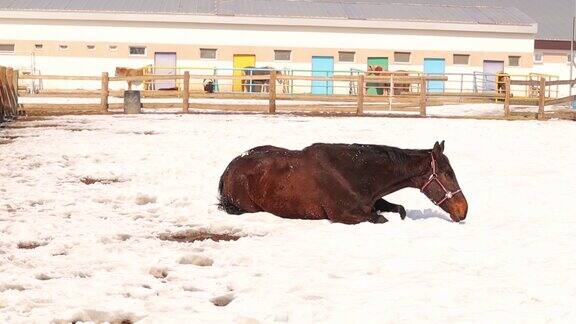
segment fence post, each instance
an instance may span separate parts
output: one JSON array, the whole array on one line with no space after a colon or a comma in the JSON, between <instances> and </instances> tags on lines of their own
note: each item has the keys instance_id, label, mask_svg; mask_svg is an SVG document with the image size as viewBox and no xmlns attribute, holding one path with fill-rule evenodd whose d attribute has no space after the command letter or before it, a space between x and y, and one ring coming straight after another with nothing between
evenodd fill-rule
<instances>
[{"instance_id":1,"label":"fence post","mask_svg":"<svg viewBox=\"0 0 576 324\"><path fill-rule=\"evenodd\" d=\"M271 72L270 70L269 89L269 113L273 115L276 111L276 96L277 98L276 89L276 85L277 75L276 70L272 70Z\"/></svg>"},{"instance_id":2,"label":"fence post","mask_svg":"<svg viewBox=\"0 0 576 324\"><path fill-rule=\"evenodd\" d=\"M4 80L3 82L4 77L3 77L5 69L4 67L0 66L0 122L4 122L4 111L7 107L7 100L5 99L4 90Z\"/></svg>"},{"instance_id":3,"label":"fence post","mask_svg":"<svg viewBox=\"0 0 576 324\"><path fill-rule=\"evenodd\" d=\"M18 116L19 112L19 107L20 109L19 102L19 70L14 70L13 73L13 78L12 82L14 86L15 103L14 112L14 116Z\"/></svg>"},{"instance_id":4,"label":"fence post","mask_svg":"<svg viewBox=\"0 0 576 324\"><path fill-rule=\"evenodd\" d=\"M544 111L545 103L545 96L546 92L545 87L546 81L545 77L541 77L540 81L539 92L539 108L537 118L539 120L543 120L545 117Z\"/></svg>"},{"instance_id":5,"label":"fence post","mask_svg":"<svg viewBox=\"0 0 576 324\"><path fill-rule=\"evenodd\" d=\"M394 72L390 73L390 87L388 100L389 102L389 111L393 110L392 109L392 106L395 87L394 80Z\"/></svg>"},{"instance_id":6,"label":"fence post","mask_svg":"<svg viewBox=\"0 0 576 324\"><path fill-rule=\"evenodd\" d=\"M183 105L183 112L188 114L189 108L190 86L190 72L185 70L184 74L183 87L182 91Z\"/></svg>"},{"instance_id":7,"label":"fence post","mask_svg":"<svg viewBox=\"0 0 576 324\"><path fill-rule=\"evenodd\" d=\"M511 81L509 76L505 76L505 91L504 110L505 117L507 120L510 116L510 109L511 89Z\"/></svg>"},{"instance_id":8,"label":"fence post","mask_svg":"<svg viewBox=\"0 0 576 324\"><path fill-rule=\"evenodd\" d=\"M103 113L108 113L109 103L108 101L109 97L109 76L108 72L103 72L102 75L101 97L101 109Z\"/></svg>"},{"instance_id":9,"label":"fence post","mask_svg":"<svg viewBox=\"0 0 576 324\"><path fill-rule=\"evenodd\" d=\"M365 86L365 76L364 74L360 74L358 75L357 88L357 115L362 115L364 111L364 106Z\"/></svg>"},{"instance_id":10,"label":"fence post","mask_svg":"<svg viewBox=\"0 0 576 324\"><path fill-rule=\"evenodd\" d=\"M17 102L16 95L14 91L14 87L13 83L14 77L14 72L13 68L7 68L6 71L6 75L5 75L7 83L7 91L9 99L8 109L8 113L12 118L16 115L13 113L15 109L16 111Z\"/></svg>"},{"instance_id":11,"label":"fence post","mask_svg":"<svg viewBox=\"0 0 576 324\"><path fill-rule=\"evenodd\" d=\"M420 98L419 102L420 114L421 117L426 117L427 115L426 107L427 103L427 86L426 77L422 76L420 82Z\"/></svg>"}]
</instances>

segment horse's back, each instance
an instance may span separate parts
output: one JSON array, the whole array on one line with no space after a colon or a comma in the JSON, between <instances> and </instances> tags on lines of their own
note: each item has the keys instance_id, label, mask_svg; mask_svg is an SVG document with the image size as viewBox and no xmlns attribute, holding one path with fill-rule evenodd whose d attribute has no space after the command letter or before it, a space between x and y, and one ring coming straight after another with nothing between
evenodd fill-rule
<instances>
[{"instance_id":1,"label":"horse's back","mask_svg":"<svg viewBox=\"0 0 576 324\"><path fill-rule=\"evenodd\" d=\"M311 218L322 218L317 215L322 211L316 210L308 212L304 210L310 206L312 201L317 200L315 178L311 176L314 172L311 165L304 156L304 151L297 151L271 146L262 146L250 150L233 160L221 178L220 195L225 198L232 197L236 208L245 212L265 211L288 218L302 218L302 215L307 215Z\"/></svg>"}]
</instances>

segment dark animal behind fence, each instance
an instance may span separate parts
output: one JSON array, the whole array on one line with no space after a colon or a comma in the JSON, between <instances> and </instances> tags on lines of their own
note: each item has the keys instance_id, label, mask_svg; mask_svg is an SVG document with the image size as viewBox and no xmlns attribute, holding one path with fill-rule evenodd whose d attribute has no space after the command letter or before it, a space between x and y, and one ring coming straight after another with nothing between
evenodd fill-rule
<instances>
[{"instance_id":1,"label":"dark animal behind fence","mask_svg":"<svg viewBox=\"0 0 576 324\"><path fill-rule=\"evenodd\" d=\"M271 146L257 147L238 157L231 162L221 177L219 187L221 208L231 214L266 212L285 218L300 219L328 219L334 222L353 224L369 221L376 223L382 223L388 221L378 212L397 212L404 218L406 214L404 207L386 201L382 197L407 187L421 189L426 196L451 215L452 220L459 222L466 218L468 206L447 157L443 154L444 144L436 143L433 150L406 150L385 146L352 144L315 144L301 151L294 151Z\"/></svg>"}]
</instances>

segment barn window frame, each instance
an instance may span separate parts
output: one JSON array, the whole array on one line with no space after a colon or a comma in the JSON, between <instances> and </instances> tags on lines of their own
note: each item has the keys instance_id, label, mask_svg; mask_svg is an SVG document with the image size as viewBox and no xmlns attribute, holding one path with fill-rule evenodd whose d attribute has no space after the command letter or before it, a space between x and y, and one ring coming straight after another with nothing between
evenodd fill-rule
<instances>
[{"instance_id":1,"label":"barn window frame","mask_svg":"<svg viewBox=\"0 0 576 324\"><path fill-rule=\"evenodd\" d=\"M470 65L470 54L453 54L453 64L455 65L466 66ZM457 58L465 58L465 63L461 63Z\"/></svg>"},{"instance_id":2,"label":"barn window frame","mask_svg":"<svg viewBox=\"0 0 576 324\"><path fill-rule=\"evenodd\" d=\"M203 60L216 60L218 56L218 49L214 48L201 48L199 49L200 59ZM206 55L206 54L210 54L211 55Z\"/></svg>"},{"instance_id":3,"label":"barn window frame","mask_svg":"<svg viewBox=\"0 0 576 324\"><path fill-rule=\"evenodd\" d=\"M44 49L44 44L39 43L35 43L37 44L34 44L34 49L40 51Z\"/></svg>"},{"instance_id":4,"label":"barn window frame","mask_svg":"<svg viewBox=\"0 0 576 324\"><path fill-rule=\"evenodd\" d=\"M1 43L0 46L0 54L6 54L4 55L14 54L15 52L15 44L11 43ZM5 47L6 49L3 48Z\"/></svg>"},{"instance_id":5,"label":"barn window frame","mask_svg":"<svg viewBox=\"0 0 576 324\"><path fill-rule=\"evenodd\" d=\"M108 46L109 50L109 51L114 52L118 52L118 45L110 45Z\"/></svg>"},{"instance_id":6,"label":"barn window frame","mask_svg":"<svg viewBox=\"0 0 576 324\"><path fill-rule=\"evenodd\" d=\"M412 53L410 52L401 51L397 52L394 52L394 63L399 64L410 64L412 60ZM400 60L399 58L403 57L401 56L403 55L407 55L408 60Z\"/></svg>"},{"instance_id":7,"label":"barn window frame","mask_svg":"<svg viewBox=\"0 0 576 324\"><path fill-rule=\"evenodd\" d=\"M58 46L58 50L64 52L68 51L70 50L70 46L67 44L59 44Z\"/></svg>"},{"instance_id":8,"label":"barn window frame","mask_svg":"<svg viewBox=\"0 0 576 324\"><path fill-rule=\"evenodd\" d=\"M136 56L140 57L147 56L147 47L145 46L129 46L129 56Z\"/></svg>"},{"instance_id":9,"label":"barn window frame","mask_svg":"<svg viewBox=\"0 0 576 324\"><path fill-rule=\"evenodd\" d=\"M544 53L542 52L535 52L534 55L534 63L539 64L545 63L544 62Z\"/></svg>"},{"instance_id":10,"label":"barn window frame","mask_svg":"<svg viewBox=\"0 0 576 324\"><path fill-rule=\"evenodd\" d=\"M356 52L354 51L340 51L339 50L338 55L339 62L350 63L355 63L356 61ZM352 59L350 60L346 58L346 55L351 55L352 57Z\"/></svg>"},{"instance_id":11,"label":"barn window frame","mask_svg":"<svg viewBox=\"0 0 576 324\"><path fill-rule=\"evenodd\" d=\"M292 50L274 50L274 61L287 62L293 61L292 60ZM287 59L280 57L282 56L278 54L288 54L288 58Z\"/></svg>"},{"instance_id":12,"label":"barn window frame","mask_svg":"<svg viewBox=\"0 0 576 324\"><path fill-rule=\"evenodd\" d=\"M86 47L87 50L90 51L94 51L96 50L96 46L93 44L87 44Z\"/></svg>"},{"instance_id":13,"label":"barn window frame","mask_svg":"<svg viewBox=\"0 0 576 324\"><path fill-rule=\"evenodd\" d=\"M512 55L508 56L508 66L513 67L520 67L521 65L521 56L517 55Z\"/></svg>"}]
</instances>

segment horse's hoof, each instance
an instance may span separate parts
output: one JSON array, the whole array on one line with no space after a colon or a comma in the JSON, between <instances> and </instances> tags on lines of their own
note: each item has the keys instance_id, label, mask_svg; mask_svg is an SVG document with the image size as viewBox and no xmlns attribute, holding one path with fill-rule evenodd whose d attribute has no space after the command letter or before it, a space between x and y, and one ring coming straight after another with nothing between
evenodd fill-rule
<instances>
[{"instance_id":1,"label":"horse's hoof","mask_svg":"<svg viewBox=\"0 0 576 324\"><path fill-rule=\"evenodd\" d=\"M402 220L404 220L406 218L407 214L405 208L403 206L399 206L399 208L398 213L399 213Z\"/></svg>"},{"instance_id":2,"label":"horse's hoof","mask_svg":"<svg viewBox=\"0 0 576 324\"><path fill-rule=\"evenodd\" d=\"M376 218L373 222L375 224L383 224L389 221L385 218L386 217L380 215L380 216Z\"/></svg>"}]
</instances>

